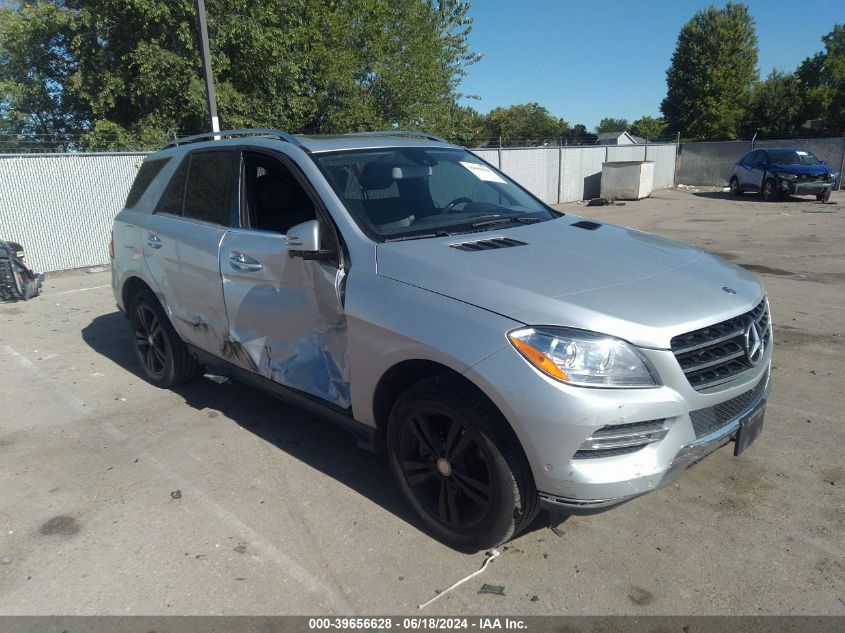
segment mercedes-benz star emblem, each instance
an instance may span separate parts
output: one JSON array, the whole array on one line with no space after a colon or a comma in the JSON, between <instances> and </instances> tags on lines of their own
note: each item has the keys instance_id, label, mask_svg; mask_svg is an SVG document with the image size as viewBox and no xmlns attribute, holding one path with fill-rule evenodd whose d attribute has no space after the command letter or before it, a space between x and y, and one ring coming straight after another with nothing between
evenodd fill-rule
<instances>
[{"instance_id":1,"label":"mercedes-benz star emblem","mask_svg":"<svg viewBox=\"0 0 845 633\"><path fill-rule=\"evenodd\" d=\"M722 290L725 292L729 294L735 295L736 294L736 290L730 287L724 286L723 285Z\"/></svg>"},{"instance_id":2,"label":"mercedes-benz star emblem","mask_svg":"<svg viewBox=\"0 0 845 633\"><path fill-rule=\"evenodd\" d=\"M752 319L746 327L744 335L744 346L747 357L752 366L756 366L764 354L764 343L757 322Z\"/></svg>"}]
</instances>

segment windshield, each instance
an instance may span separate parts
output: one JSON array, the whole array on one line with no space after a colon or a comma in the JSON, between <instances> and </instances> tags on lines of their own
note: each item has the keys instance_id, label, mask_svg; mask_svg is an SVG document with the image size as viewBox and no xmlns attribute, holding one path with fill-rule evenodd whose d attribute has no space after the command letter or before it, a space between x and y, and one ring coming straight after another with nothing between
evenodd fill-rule
<instances>
[{"instance_id":1,"label":"windshield","mask_svg":"<svg viewBox=\"0 0 845 633\"><path fill-rule=\"evenodd\" d=\"M779 165L818 165L819 161L814 155L805 151L799 150L797 151L777 151L769 152L771 164Z\"/></svg>"},{"instance_id":2,"label":"windshield","mask_svg":"<svg viewBox=\"0 0 845 633\"><path fill-rule=\"evenodd\" d=\"M455 148L391 148L386 149L334 152L314 155L315 160L327 177L330 184L357 222L368 232L386 240L419 238L471 231L479 231L504 225L539 222L558 217L555 213L506 177L469 152Z\"/></svg>"}]
</instances>

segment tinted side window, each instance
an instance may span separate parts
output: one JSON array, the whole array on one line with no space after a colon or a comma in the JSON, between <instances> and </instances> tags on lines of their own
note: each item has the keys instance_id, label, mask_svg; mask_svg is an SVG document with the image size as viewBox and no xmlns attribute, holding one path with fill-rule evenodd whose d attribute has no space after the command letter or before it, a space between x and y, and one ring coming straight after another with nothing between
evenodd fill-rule
<instances>
[{"instance_id":1,"label":"tinted side window","mask_svg":"<svg viewBox=\"0 0 845 633\"><path fill-rule=\"evenodd\" d=\"M184 192L189 160L188 158L183 158L182 162L173 175L155 210L156 213L166 213L181 216L182 214Z\"/></svg>"},{"instance_id":2,"label":"tinted side window","mask_svg":"<svg viewBox=\"0 0 845 633\"><path fill-rule=\"evenodd\" d=\"M157 175L170 159L166 158L151 160L147 160L143 162L129 192L125 205L127 209L135 206Z\"/></svg>"},{"instance_id":3,"label":"tinted side window","mask_svg":"<svg viewBox=\"0 0 845 633\"><path fill-rule=\"evenodd\" d=\"M232 184L236 169L237 152L228 151L196 152L191 155L183 216L226 226L230 225L231 211L233 207Z\"/></svg>"}]
</instances>

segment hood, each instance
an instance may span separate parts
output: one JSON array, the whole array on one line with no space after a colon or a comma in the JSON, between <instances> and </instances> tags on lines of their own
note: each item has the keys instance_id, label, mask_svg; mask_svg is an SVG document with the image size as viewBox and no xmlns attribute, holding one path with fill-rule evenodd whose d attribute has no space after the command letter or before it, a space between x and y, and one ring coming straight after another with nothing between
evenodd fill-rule
<instances>
[{"instance_id":1,"label":"hood","mask_svg":"<svg viewBox=\"0 0 845 633\"><path fill-rule=\"evenodd\" d=\"M770 169L798 175L823 175L831 173L829 167L821 164L817 165L783 164L772 164Z\"/></svg>"},{"instance_id":2,"label":"hood","mask_svg":"<svg viewBox=\"0 0 845 633\"><path fill-rule=\"evenodd\" d=\"M753 308L763 296L763 286L754 275L716 256L657 236L605 223L592 231L572 225L585 219L570 214L551 221L487 232L379 244L377 248L377 274L474 305L529 325L556 325L580 328L613 335L645 347L668 349L671 337L730 318ZM454 248L455 244L498 238L517 240L525 244L473 251ZM722 287L732 288L736 294L727 293Z\"/></svg>"}]
</instances>

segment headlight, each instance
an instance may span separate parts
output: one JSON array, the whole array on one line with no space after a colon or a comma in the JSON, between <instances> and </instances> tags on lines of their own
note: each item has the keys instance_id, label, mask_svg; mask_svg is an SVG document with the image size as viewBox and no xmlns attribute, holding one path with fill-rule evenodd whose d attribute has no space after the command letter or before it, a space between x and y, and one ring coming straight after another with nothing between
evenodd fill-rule
<instances>
[{"instance_id":1,"label":"headlight","mask_svg":"<svg viewBox=\"0 0 845 633\"><path fill-rule=\"evenodd\" d=\"M602 387L649 387L658 385L655 375L644 356L635 348L621 339L594 333L566 328L547 327L543 328L526 328L513 331L508 334L509 341L529 362L549 376L572 385Z\"/></svg>"},{"instance_id":2,"label":"headlight","mask_svg":"<svg viewBox=\"0 0 845 633\"><path fill-rule=\"evenodd\" d=\"M790 173L780 172L776 174L779 178L787 180L793 180L797 179L797 175Z\"/></svg>"}]
</instances>

